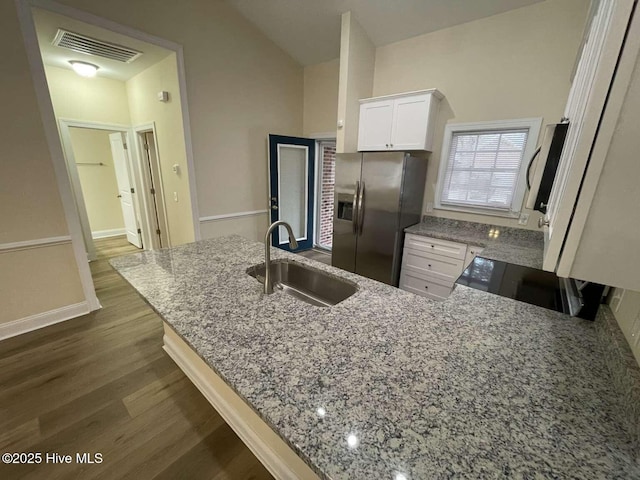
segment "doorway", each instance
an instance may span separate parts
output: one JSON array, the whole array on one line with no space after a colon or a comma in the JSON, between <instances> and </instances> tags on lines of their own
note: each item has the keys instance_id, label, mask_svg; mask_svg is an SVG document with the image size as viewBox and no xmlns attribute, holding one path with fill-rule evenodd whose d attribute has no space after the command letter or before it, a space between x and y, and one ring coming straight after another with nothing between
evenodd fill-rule
<instances>
[{"instance_id":1,"label":"doorway","mask_svg":"<svg viewBox=\"0 0 640 480\"><path fill-rule=\"evenodd\" d=\"M93 239L122 235L126 235L128 241L138 248L143 248L141 206L136 195L139 190L133 162L129 150L132 138L131 130L122 125L60 120L59 127L64 155L77 211L88 260L96 260L96 254Z\"/></svg>"},{"instance_id":2,"label":"doorway","mask_svg":"<svg viewBox=\"0 0 640 480\"><path fill-rule=\"evenodd\" d=\"M151 235L152 248L163 248L171 246L168 224L166 213L165 195L162 178L162 171L159 157L155 126L153 125L135 128L140 162L142 189Z\"/></svg>"}]
</instances>

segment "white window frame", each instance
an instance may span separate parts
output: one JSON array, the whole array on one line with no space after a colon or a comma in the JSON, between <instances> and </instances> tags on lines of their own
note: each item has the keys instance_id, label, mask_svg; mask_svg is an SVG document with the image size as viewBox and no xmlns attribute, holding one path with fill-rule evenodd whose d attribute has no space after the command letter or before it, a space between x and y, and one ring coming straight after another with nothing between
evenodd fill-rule
<instances>
[{"instance_id":1,"label":"white window frame","mask_svg":"<svg viewBox=\"0 0 640 480\"><path fill-rule=\"evenodd\" d=\"M542 124L543 117L467 123L447 124L445 128L435 196L435 209L513 218L517 218L522 210L526 188L526 174L527 166L536 149ZM528 134L521 164L510 210L495 209L488 207L460 206L441 204L442 191L449 158L452 138L455 133L474 132L487 132L505 130L510 129L528 129Z\"/></svg>"}]
</instances>

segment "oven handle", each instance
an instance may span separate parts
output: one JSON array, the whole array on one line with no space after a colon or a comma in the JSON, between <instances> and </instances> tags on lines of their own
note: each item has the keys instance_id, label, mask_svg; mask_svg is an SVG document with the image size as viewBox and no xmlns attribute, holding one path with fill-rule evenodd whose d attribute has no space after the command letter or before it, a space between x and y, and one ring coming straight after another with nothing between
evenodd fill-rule
<instances>
[{"instance_id":1,"label":"oven handle","mask_svg":"<svg viewBox=\"0 0 640 480\"><path fill-rule=\"evenodd\" d=\"M532 156L527 168L526 175L526 181L528 190L531 190L530 177L530 172L534 161L537 156L540 152L542 147L540 145L536 150Z\"/></svg>"}]
</instances>

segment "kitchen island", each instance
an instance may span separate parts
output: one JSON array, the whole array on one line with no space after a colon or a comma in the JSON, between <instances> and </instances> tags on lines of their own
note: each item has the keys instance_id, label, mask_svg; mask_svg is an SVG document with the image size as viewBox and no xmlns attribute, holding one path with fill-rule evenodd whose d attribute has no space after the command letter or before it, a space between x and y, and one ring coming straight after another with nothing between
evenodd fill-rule
<instances>
[{"instance_id":1,"label":"kitchen island","mask_svg":"<svg viewBox=\"0 0 640 480\"><path fill-rule=\"evenodd\" d=\"M446 302L435 302L274 248L273 258L288 258L357 283L357 293L331 308L313 307L279 291L264 296L261 284L245 272L263 261L263 245L233 236L113 259L111 263L163 318L167 326L321 478L344 479L393 479L509 477L640 478L640 468L635 460L637 444L624 428L620 397L613 388L593 323L460 286Z\"/></svg>"}]
</instances>

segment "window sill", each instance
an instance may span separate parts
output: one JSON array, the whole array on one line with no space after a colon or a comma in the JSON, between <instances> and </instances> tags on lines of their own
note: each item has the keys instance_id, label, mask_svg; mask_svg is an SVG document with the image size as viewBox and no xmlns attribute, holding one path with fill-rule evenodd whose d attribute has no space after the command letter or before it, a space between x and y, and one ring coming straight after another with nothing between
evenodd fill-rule
<instances>
[{"instance_id":1,"label":"window sill","mask_svg":"<svg viewBox=\"0 0 640 480\"><path fill-rule=\"evenodd\" d=\"M434 206L434 210L451 211L478 215L499 217L503 218L518 219L520 215L520 212L508 211L501 211L489 209L477 208L470 208L450 206L440 205Z\"/></svg>"}]
</instances>

